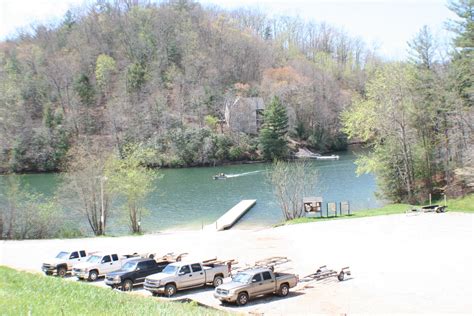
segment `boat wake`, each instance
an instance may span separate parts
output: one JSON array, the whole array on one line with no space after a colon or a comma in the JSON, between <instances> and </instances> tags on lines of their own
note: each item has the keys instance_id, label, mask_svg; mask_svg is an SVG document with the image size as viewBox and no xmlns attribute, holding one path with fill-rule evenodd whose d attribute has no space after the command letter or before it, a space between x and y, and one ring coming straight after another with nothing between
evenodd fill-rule
<instances>
[{"instance_id":1,"label":"boat wake","mask_svg":"<svg viewBox=\"0 0 474 316\"><path fill-rule=\"evenodd\" d=\"M232 178L244 176L258 173L262 172L264 170L258 170L256 171L248 172L237 174L227 174L226 177L228 178Z\"/></svg>"}]
</instances>

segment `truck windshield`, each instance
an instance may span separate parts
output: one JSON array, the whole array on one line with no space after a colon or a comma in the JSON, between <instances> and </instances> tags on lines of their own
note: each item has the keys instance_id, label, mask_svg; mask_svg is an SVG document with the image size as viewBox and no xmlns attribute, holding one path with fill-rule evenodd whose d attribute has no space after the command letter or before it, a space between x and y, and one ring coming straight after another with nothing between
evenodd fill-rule
<instances>
[{"instance_id":1,"label":"truck windshield","mask_svg":"<svg viewBox=\"0 0 474 316\"><path fill-rule=\"evenodd\" d=\"M233 277L232 281L240 283L248 284L252 277L252 275L243 273L238 273Z\"/></svg>"},{"instance_id":2,"label":"truck windshield","mask_svg":"<svg viewBox=\"0 0 474 316\"><path fill-rule=\"evenodd\" d=\"M67 252L60 252L56 257L56 258L63 259L68 259L69 255L69 253Z\"/></svg>"},{"instance_id":3,"label":"truck windshield","mask_svg":"<svg viewBox=\"0 0 474 316\"><path fill-rule=\"evenodd\" d=\"M127 262L123 265L122 270L132 271L135 270L137 263L133 262Z\"/></svg>"},{"instance_id":4,"label":"truck windshield","mask_svg":"<svg viewBox=\"0 0 474 316\"><path fill-rule=\"evenodd\" d=\"M162 272L162 273L171 274L175 274L179 267L177 266L171 265L167 265Z\"/></svg>"},{"instance_id":5,"label":"truck windshield","mask_svg":"<svg viewBox=\"0 0 474 316\"><path fill-rule=\"evenodd\" d=\"M93 255L94 256L89 257L87 261L88 262L92 263L96 263L100 262L101 258L102 258L101 256L97 256Z\"/></svg>"}]
</instances>

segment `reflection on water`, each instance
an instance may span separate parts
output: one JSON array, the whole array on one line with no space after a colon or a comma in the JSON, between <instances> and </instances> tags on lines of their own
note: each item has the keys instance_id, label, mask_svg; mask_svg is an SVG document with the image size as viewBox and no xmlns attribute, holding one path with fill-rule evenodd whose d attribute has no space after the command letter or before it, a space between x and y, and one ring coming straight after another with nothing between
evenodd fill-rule
<instances>
[{"instance_id":1,"label":"reflection on water","mask_svg":"<svg viewBox=\"0 0 474 316\"><path fill-rule=\"evenodd\" d=\"M143 219L142 224L145 231L150 232L173 228L199 228L214 221L225 212L243 199L256 199L257 203L241 220L237 226L241 228L275 224L282 221L281 211L272 191L266 175L271 168L271 164L254 164L199 168L167 169L160 170L164 177L156 181L156 191L146 200L146 206L150 211L147 217ZM364 175L357 177L355 173L354 154L348 153L340 155L340 160L312 161L312 165L318 170L320 186L316 190L313 195L323 197L324 203L331 202L350 201L352 211L380 206L381 202L375 198L374 193L376 187L373 175ZM52 174L35 174L23 176L23 181L28 183L29 187L48 196L52 196L60 182L60 176ZM125 233L128 229L127 225L122 223L119 228L113 226L112 233ZM228 178L224 180L214 180L213 176L222 172L226 174ZM112 227L113 220L108 227Z\"/></svg>"}]
</instances>

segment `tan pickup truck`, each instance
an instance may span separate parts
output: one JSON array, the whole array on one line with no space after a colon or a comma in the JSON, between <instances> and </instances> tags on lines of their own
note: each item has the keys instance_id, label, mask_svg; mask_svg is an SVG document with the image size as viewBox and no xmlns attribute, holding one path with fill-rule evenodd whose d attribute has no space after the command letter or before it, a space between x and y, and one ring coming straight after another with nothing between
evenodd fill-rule
<instances>
[{"instance_id":1,"label":"tan pickup truck","mask_svg":"<svg viewBox=\"0 0 474 316\"><path fill-rule=\"evenodd\" d=\"M226 264L203 263L195 262L176 262L170 264L164 268L162 272L150 276L145 279L144 288L149 291L154 295L159 294L163 294L169 297L173 296L177 290L185 289L203 286L207 284L211 284L216 287L222 284L224 279L230 275L230 266Z\"/></svg>"},{"instance_id":2,"label":"tan pickup truck","mask_svg":"<svg viewBox=\"0 0 474 316\"><path fill-rule=\"evenodd\" d=\"M262 295L274 293L283 296L287 296L290 288L295 287L299 281L297 276L293 274L283 273L274 273L270 268L256 268L237 273L232 279L232 282L220 285L215 289L214 296L222 302L234 302L238 305L245 305L251 297L252 298Z\"/></svg>"}]
</instances>

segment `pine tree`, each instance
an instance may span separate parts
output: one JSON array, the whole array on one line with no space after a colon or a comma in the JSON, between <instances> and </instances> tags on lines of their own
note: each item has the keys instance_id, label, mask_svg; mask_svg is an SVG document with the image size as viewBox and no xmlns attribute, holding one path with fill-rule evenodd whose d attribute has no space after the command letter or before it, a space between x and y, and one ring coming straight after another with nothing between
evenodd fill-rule
<instances>
[{"instance_id":1,"label":"pine tree","mask_svg":"<svg viewBox=\"0 0 474 316\"><path fill-rule=\"evenodd\" d=\"M278 97L274 97L271 102L266 108L264 114L264 123L259 135L260 141L260 145L264 158L273 160L285 157L287 155L288 149L286 136L288 129L288 116L285 108Z\"/></svg>"}]
</instances>

